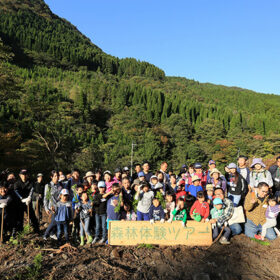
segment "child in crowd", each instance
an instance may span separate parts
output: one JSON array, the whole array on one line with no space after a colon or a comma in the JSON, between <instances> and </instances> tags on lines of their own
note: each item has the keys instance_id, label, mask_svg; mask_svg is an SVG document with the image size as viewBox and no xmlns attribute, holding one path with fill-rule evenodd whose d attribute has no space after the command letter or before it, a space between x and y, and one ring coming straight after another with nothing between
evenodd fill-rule
<instances>
[{"instance_id":1,"label":"child in crowd","mask_svg":"<svg viewBox=\"0 0 280 280\"><path fill-rule=\"evenodd\" d=\"M185 199L187 195L187 192L185 190L185 180L180 180L177 185L176 194L176 205L180 197L184 197L182 198Z\"/></svg>"},{"instance_id":2,"label":"child in crowd","mask_svg":"<svg viewBox=\"0 0 280 280\"><path fill-rule=\"evenodd\" d=\"M105 193L106 189L106 185L104 181L99 181L98 184L98 191L94 197L93 200L93 207L95 214L95 221L96 225L95 230L95 237L92 243L93 244L94 244L98 241L100 232L100 228L102 228L102 239L100 240L100 244L104 243L105 242L107 238L106 222L107 214L106 216L107 203L107 199L102 197Z\"/></svg>"},{"instance_id":3,"label":"child in crowd","mask_svg":"<svg viewBox=\"0 0 280 280\"><path fill-rule=\"evenodd\" d=\"M73 212L75 211L75 207L80 201L81 203L81 196L84 190L84 188L82 184L79 184L75 186L77 187L72 186L73 193L72 206ZM77 213L76 214L74 218L73 223L72 236L78 241L79 232L80 224L80 213L75 212Z\"/></svg>"},{"instance_id":4,"label":"child in crowd","mask_svg":"<svg viewBox=\"0 0 280 280\"><path fill-rule=\"evenodd\" d=\"M60 201L55 204L52 209L55 214L55 219L57 226L57 236L58 242L60 242L61 228L63 225L64 235L66 242L69 242L68 231L69 223L71 220L73 215L72 214L72 206L70 201L69 200L69 193L68 189L62 189L60 193Z\"/></svg>"},{"instance_id":5,"label":"child in crowd","mask_svg":"<svg viewBox=\"0 0 280 280\"><path fill-rule=\"evenodd\" d=\"M137 219L137 215L133 210L132 208L131 210L131 205L129 203L125 203L123 208L124 208L122 212L121 219L121 220L130 221L136 221Z\"/></svg>"},{"instance_id":6,"label":"child in crowd","mask_svg":"<svg viewBox=\"0 0 280 280\"><path fill-rule=\"evenodd\" d=\"M203 189L201 185L200 186L201 180L197 175L194 175L192 178L192 185L186 185L185 190L186 192L195 197L197 197L197 192L202 191L203 191Z\"/></svg>"},{"instance_id":7,"label":"child in crowd","mask_svg":"<svg viewBox=\"0 0 280 280\"><path fill-rule=\"evenodd\" d=\"M211 184L207 184L206 187L206 192L207 194L206 199L207 203L211 206L209 207L212 208L213 197L214 193L214 186Z\"/></svg>"},{"instance_id":8,"label":"child in crowd","mask_svg":"<svg viewBox=\"0 0 280 280\"><path fill-rule=\"evenodd\" d=\"M157 176L156 175L152 175L154 176L151 176L150 181L150 185L152 190L154 190L155 187L159 181Z\"/></svg>"},{"instance_id":9,"label":"child in crowd","mask_svg":"<svg viewBox=\"0 0 280 280\"><path fill-rule=\"evenodd\" d=\"M110 221L119 220L121 219L121 207L123 207L123 198L120 185L119 183L113 183L111 191L103 195L104 196L102 197L107 199L107 229L109 229L109 223ZM102 243L105 241L101 240L103 241Z\"/></svg>"},{"instance_id":10,"label":"child in crowd","mask_svg":"<svg viewBox=\"0 0 280 280\"><path fill-rule=\"evenodd\" d=\"M149 215L150 223L152 224L156 221L161 221L159 222L164 223L164 211L162 207L158 198L154 197L153 200L153 206L152 204L149 211Z\"/></svg>"},{"instance_id":11,"label":"child in crowd","mask_svg":"<svg viewBox=\"0 0 280 280\"><path fill-rule=\"evenodd\" d=\"M145 182L139 186L136 194L135 197L136 200L139 200L137 207L137 220L140 221L149 221L149 211L152 204L152 201L154 197L154 192L150 190L150 188L149 183Z\"/></svg>"},{"instance_id":12,"label":"child in crowd","mask_svg":"<svg viewBox=\"0 0 280 280\"><path fill-rule=\"evenodd\" d=\"M209 215L209 205L205 200L205 196L203 192L201 191L197 193L197 199L191 208L190 213L191 218L199 222L205 222Z\"/></svg>"},{"instance_id":13,"label":"child in crowd","mask_svg":"<svg viewBox=\"0 0 280 280\"><path fill-rule=\"evenodd\" d=\"M169 219L171 214L175 208L175 205L174 196L171 192L167 192L166 195L166 201L165 206L166 208L164 210L166 218L167 221Z\"/></svg>"},{"instance_id":14,"label":"child in crowd","mask_svg":"<svg viewBox=\"0 0 280 280\"><path fill-rule=\"evenodd\" d=\"M91 201L90 201L87 193L85 192L83 192L81 196L81 202L77 203L75 207L76 210L79 214L80 212L80 237L81 241L80 246L83 246L84 244L84 232L85 232L87 239L87 244L91 244L91 243L93 240L91 234L89 230L90 219L92 212L92 205Z\"/></svg>"},{"instance_id":15,"label":"child in crowd","mask_svg":"<svg viewBox=\"0 0 280 280\"><path fill-rule=\"evenodd\" d=\"M218 198L215 198L213 201L213 207L210 212L211 216L211 218L210 222L212 223L213 235L213 240L215 240L218 236L224 225L224 233L219 242L222 244L230 244L229 237L231 233L230 227L227 226L227 223L223 224L220 224L217 222L217 218L223 215L224 212L223 207L223 203L222 199Z\"/></svg>"},{"instance_id":16,"label":"child in crowd","mask_svg":"<svg viewBox=\"0 0 280 280\"><path fill-rule=\"evenodd\" d=\"M182 222L182 226L184 227L186 226L187 216L187 212L184 206L184 200L183 198L179 198L178 200L177 207L174 209L170 218L168 221L169 222L176 221L180 221Z\"/></svg>"},{"instance_id":17,"label":"child in crowd","mask_svg":"<svg viewBox=\"0 0 280 280\"><path fill-rule=\"evenodd\" d=\"M264 225L262 226L262 230L261 235L255 235L255 238L259 240L264 240L268 228L274 228L275 231L278 236L280 236L280 232L279 231L276 227L277 223L277 217L280 211L280 205L277 204L277 202L276 197L272 196L270 196L268 200L268 206L266 210L265 217L266 215L266 221Z\"/></svg>"}]
</instances>

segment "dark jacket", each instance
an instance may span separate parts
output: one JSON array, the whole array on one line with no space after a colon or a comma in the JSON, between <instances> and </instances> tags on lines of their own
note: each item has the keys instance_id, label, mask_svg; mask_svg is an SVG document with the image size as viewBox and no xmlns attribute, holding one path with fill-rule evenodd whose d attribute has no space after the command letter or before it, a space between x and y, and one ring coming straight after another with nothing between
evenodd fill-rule
<instances>
[{"instance_id":1,"label":"dark jacket","mask_svg":"<svg viewBox=\"0 0 280 280\"><path fill-rule=\"evenodd\" d=\"M101 215L106 214L107 204L107 199L102 197L104 196L98 192L93 198L93 208L95 213L99 215Z\"/></svg>"},{"instance_id":2,"label":"dark jacket","mask_svg":"<svg viewBox=\"0 0 280 280\"><path fill-rule=\"evenodd\" d=\"M36 201L39 196L40 194L42 199L44 195L44 188L45 186L43 182L39 183L40 182L36 182L34 185L34 191L32 196L32 200L35 201Z\"/></svg>"},{"instance_id":3,"label":"dark jacket","mask_svg":"<svg viewBox=\"0 0 280 280\"><path fill-rule=\"evenodd\" d=\"M274 187L276 191L280 191L280 171L278 166L276 165L274 165L269 168L269 172L271 173L274 185Z\"/></svg>"},{"instance_id":4,"label":"dark jacket","mask_svg":"<svg viewBox=\"0 0 280 280\"><path fill-rule=\"evenodd\" d=\"M20 200L28 197L32 197L33 192L34 188L34 184L29 180L28 180L25 182L23 182L20 178L14 185L14 190L16 194L16 195Z\"/></svg>"},{"instance_id":5,"label":"dark jacket","mask_svg":"<svg viewBox=\"0 0 280 280\"><path fill-rule=\"evenodd\" d=\"M248 192L248 184L241 174L237 173L237 180L235 181L235 177L231 177L229 173L226 173L225 178L226 176L227 184L227 188L228 192L234 195L240 195L244 198ZM232 182L231 178L233 178L234 179Z\"/></svg>"}]
</instances>

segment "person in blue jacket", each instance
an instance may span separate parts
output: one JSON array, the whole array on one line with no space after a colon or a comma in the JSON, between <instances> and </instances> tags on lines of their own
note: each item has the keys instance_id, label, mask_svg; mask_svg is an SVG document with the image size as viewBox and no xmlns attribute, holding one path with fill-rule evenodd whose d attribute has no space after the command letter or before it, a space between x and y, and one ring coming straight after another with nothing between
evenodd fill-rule
<instances>
[{"instance_id":1,"label":"person in blue jacket","mask_svg":"<svg viewBox=\"0 0 280 280\"><path fill-rule=\"evenodd\" d=\"M202 191L204 191L201 185L200 186L201 180L197 175L194 175L192 178L192 184L190 185L186 185L185 190L186 192L195 197L197 197L197 192Z\"/></svg>"}]
</instances>

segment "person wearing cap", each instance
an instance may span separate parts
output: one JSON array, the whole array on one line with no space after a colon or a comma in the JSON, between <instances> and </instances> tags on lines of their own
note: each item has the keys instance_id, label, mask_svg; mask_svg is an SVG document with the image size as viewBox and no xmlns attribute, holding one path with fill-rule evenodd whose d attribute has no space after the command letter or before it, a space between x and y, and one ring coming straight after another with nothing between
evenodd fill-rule
<instances>
[{"instance_id":1,"label":"person wearing cap","mask_svg":"<svg viewBox=\"0 0 280 280\"><path fill-rule=\"evenodd\" d=\"M92 243L93 244L94 244L99 240L100 234L100 229L102 229L102 238L100 244L105 242L107 239L106 218L107 220L107 199L102 197L105 193L106 189L106 185L104 181L99 181L98 184L98 193L94 196L93 201L93 207L95 215L96 226L95 227L95 237Z\"/></svg>"},{"instance_id":2,"label":"person wearing cap","mask_svg":"<svg viewBox=\"0 0 280 280\"><path fill-rule=\"evenodd\" d=\"M215 161L211 159L208 163L208 166L209 168L207 172L207 182L211 179L210 174L213 169L216 169L216 163Z\"/></svg>"},{"instance_id":3,"label":"person wearing cap","mask_svg":"<svg viewBox=\"0 0 280 280\"><path fill-rule=\"evenodd\" d=\"M255 192L248 192L245 199L244 208L246 211L246 217L247 219L245 225L245 235L253 239L258 233L262 232L262 228L266 221L266 217L265 215L268 205L269 190L270 188L268 184L264 182L260 182L257 187ZM276 238L276 234L273 228L267 228L265 239L273 240Z\"/></svg>"},{"instance_id":4,"label":"person wearing cap","mask_svg":"<svg viewBox=\"0 0 280 280\"><path fill-rule=\"evenodd\" d=\"M149 211L152 204L152 201L154 197L154 193L151 189L150 191L150 187L149 183L145 182L143 182L138 188L137 192L135 196L135 200L140 200L138 201L137 210L137 221L149 221Z\"/></svg>"},{"instance_id":5,"label":"person wearing cap","mask_svg":"<svg viewBox=\"0 0 280 280\"><path fill-rule=\"evenodd\" d=\"M250 174L250 170L247 166L247 162L248 158L246 156L242 155L241 154L238 158L238 162L236 163L238 163L237 172L240 173L247 182L247 184L249 184L250 176L249 178Z\"/></svg>"},{"instance_id":6,"label":"person wearing cap","mask_svg":"<svg viewBox=\"0 0 280 280\"><path fill-rule=\"evenodd\" d=\"M32 205L35 212L36 214L36 210L40 216L36 218L38 218L42 219L42 214L43 200L44 190L43 175L42 173L38 173L37 176L37 180L35 184L34 185L34 191L32 197ZM38 210L37 208L38 206Z\"/></svg>"},{"instance_id":7,"label":"person wearing cap","mask_svg":"<svg viewBox=\"0 0 280 280\"><path fill-rule=\"evenodd\" d=\"M274 185L273 189L275 193L275 196L278 197L280 196L280 157L279 155L276 159L276 164L272 165L269 169L270 174L271 173Z\"/></svg>"},{"instance_id":8,"label":"person wearing cap","mask_svg":"<svg viewBox=\"0 0 280 280\"><path fill-rule=\"evenodd\" d=\"M111 192L112 188L112 186L114 182L112 179L112 175L111 171L107 170L105 171L104 171L103 175L106 186L106 193L107 193Z\"/></svg>"},{"instance_id":9,"label":"person wearing cap","mask_svg":"<svg viewBox=\"0 0 280 280\"><path fill-rule=\"evenodd\" d=\"M62 189L60 193L60 200L52 206L52 210L54 213L56 223L57 227L57 239L59 243L61 240L61 227L63 227L64 233L64 237L67 243L69 242L69 238L68 233L69 224L73 217L72 207L72 203L69 199L69 190L67 189Z\"/></svg>"},{"instance_id":10,"label":"person wearing cap","mask_svg":"<svg viewBox=\"0 0 280 280\"><path fill-rule=\"evenodd\" d=\"M251 167L252 171L250 173L249 189L256 192L258 187L258 185L260 182L264 182L268 184L271 189L273 185L273 182L271 174L268 170L265 169L266 167L261 158L254 158L252 163L250 167Z\"/></svg>"},{"instance_id":11,"label":"person wearing cap","mask_svg":"<svg viewBox=\"0 0 280 280\"><path fill-rule=\"evenodd\" d=\"M207 182L207 184L211 184L215 187L213 188L222 188L225 192L226 190L226 181L219 170L217 168L213 168L210 173L208 173L210 179Z\"/></svg>"},{"instance_id":12,"label":"person wearing cap","mask_svg":"<svg viewBox=\"0 0 280 280\"><path fill-rule=\"evenodd\" d=\"M202 191L203 191L203 189L201 185L201 179L196 175L195 174L192 178L192 184L185 187L185 191L191 195L195 197L197 197L197 192Z\"/></svg>"},{"instance_id":13,"label":"person wearing cap","mask_svg":"<svg viewBox=\"0 0 280 280\"><path fill-rule=\"evenodd\" d=\"M23 230L24 216L24 212L28 213L27 207L29 207L29 217L31 221L31 223L34 229L34 232L39 233L39 225L35 215L35 213L33 209L30 205L32 199L32 195L34 190L34 186L33 182L29 179L27 170L23 169L19 172L19 178L14 185L14 191L16 195L16 215L17 213L16 220L17 228L18 232Z\"/></svg>"},{"instance_id":14,"label":"person wearing cap","mask_svg":"<svg viewBox=\"0 0 280 280\"><path fill-rule=\"evenodd\" d=\"M176 205L178 201L181 196L185 201L185 199L187 196L187 192L185 190L185 180L181 179L177 184L176 191L175 196L176 194Z\"/></svg>"},{"instance_id":15,"label":"person wearing cap","mask_svg":"<svg viewBox=\"0 0 280 280\"><path fill-rule=\"evenodd\" d=\"M131 183L130 170L127 166L125 166L122 171L122 178L126 178L125 177L129 179Z\"/></svg>"},{"instance_id":16,"label":"person wearing cap","mask_svg":"<svg viewBox=\"0 0 280 280\"><path fill-rule=\"evenodd\" d=\"M248 186L247 182L240 173L237 172L237 165L234 163L230 163L227 167L227 168L229 172L226 173L227 187L228 194L227 195L230 200L234 203L234 207L238 207L241 204L243 204L246 195L248 191Z\"/></svg>"},{"instance_id":17,"label":"person wearing cap","mask_svg":"<svg viewBox=\"0 0 280 280\"><path fill-rule=\"evenodd\" d=\"M154 175L148 170L150 170L150 166L148 162L146 161L145 161L142 166L146 182L149 182L152 175Z\"/></svg>"},{"instance_id":18,"label":"person wearing cap","mask_svg":"<svg viewBox=\"0 0 280 280\"><path fill-rule=\"evenodd\" d=\"M216 219L217 221L216 223L212 223L213 235L213 240L214 240L218 237L219 233L222 229L222 226L224 225L224 233L220 240L218 241L222 244L230 244L229 238L231 233L231 231L230 227L227 226L227 222L225 222L222 225L219 221L219 217L222 217L224 214L224 210L223 208L224 204L222 200L223 199L216 197L213 201L213 207L210 212L211 218L212 219Z\"/></svg>"},{"instance_id":19,"label":"person wearing cap","mask_svg":"<svg viewBox=\"0 0 280 280\"><path fill-rule=\"evenodd\" d=\"M234 212L234 206L231 200L225 197L225 194L223 190L224 189L218 188L214 190L214 196L215 198L219 198L222 200L223 206L223 214L219 216L216 218L211 218L210 221L211 224L215 224L219 227L222 227L224 224L225 226L232 216ZM222 236L220 240L220 243L225 244L229 244L229 238L230 234L228 234L228 231L225 231ZM233 228L235 230L235 234L239 234L241 232L241 228L239 224L237 224L239 228ZM232 231L232 226L230 228Z\"/></svg>"},{"instance_id":20,"label":"person wearing cap","mask_svg":"<svg viewBox=\"0 0 280 280\"><path fill-rule=\"evenodd\" d=\"M202 187L205 187L207 181L207 177L205 173L202 169L202 165L200 163L196 163L194 164L195 174L193 174L199 177L201 181L200 183Z\"/></svg>"}]
</instances>

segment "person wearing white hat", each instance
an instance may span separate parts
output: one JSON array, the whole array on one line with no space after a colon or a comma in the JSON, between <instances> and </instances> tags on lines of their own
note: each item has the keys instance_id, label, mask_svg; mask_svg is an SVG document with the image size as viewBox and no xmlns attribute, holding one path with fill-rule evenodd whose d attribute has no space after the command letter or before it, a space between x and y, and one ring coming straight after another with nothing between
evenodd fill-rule
<instances>
[{"instance_id":1,"label":"person wearing white hat","mask_svg":"<svg viewBox=\"0 0 280 280\"><path fill-rule=\"evenodd\" d=\"M201 179L196 175L195 174L192 178L192 184L190 185L186 185L185 190L186 192L195 197L197 197L197 192L202 191L204 191L201 185Z\"/></svg>"},{"instance_id":2,"label":"person wearing white hat","mask_svg":"<svg viewBox=\"0 0 280 280\"><path fill-rule=\"evenodd\" d=\"M256 191L259 183L264 182L268 184L270 188L273 186L273 182L271 174L268 170L265 169L266 167L261 158L254 158L252 163L250 167L251 167L252 171L250 172L249 189Z\"/></svg>"}]
</instances>

